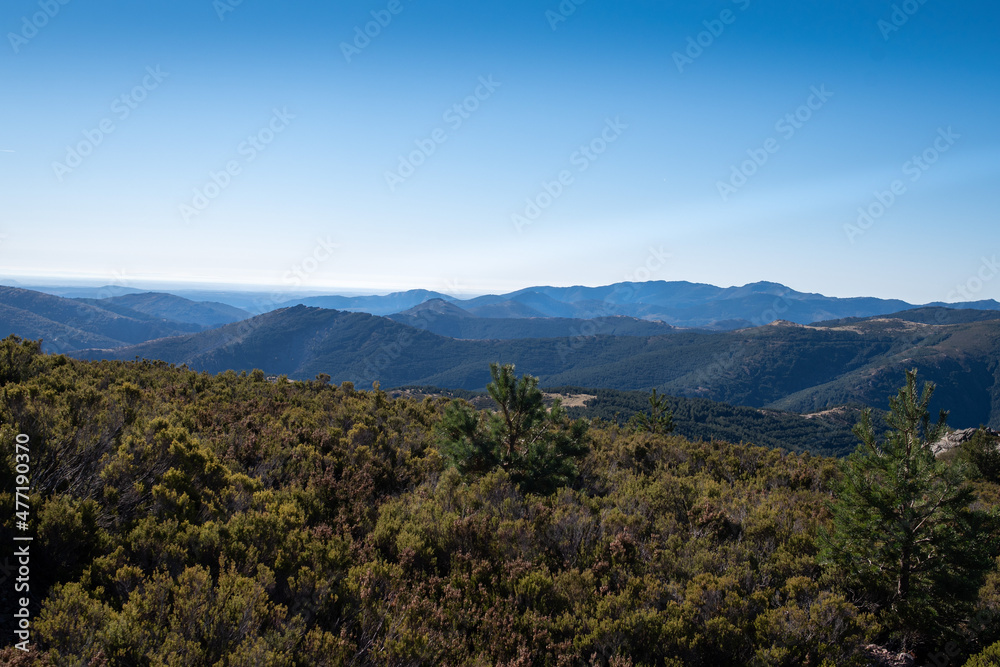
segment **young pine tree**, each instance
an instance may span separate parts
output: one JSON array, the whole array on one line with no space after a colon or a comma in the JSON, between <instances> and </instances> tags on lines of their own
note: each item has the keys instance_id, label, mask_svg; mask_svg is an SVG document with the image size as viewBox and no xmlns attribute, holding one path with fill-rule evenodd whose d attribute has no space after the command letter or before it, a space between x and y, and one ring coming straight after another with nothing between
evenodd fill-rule
<instances>
[{"instance_id":1,"label":"young pine tree","mask_svg":"<svg viewBox=\"0 0 1000 667\"><path fill-rule=\"evenodd\" d=\"M644 412L636 413L627 423L636 430L665 435L671 433L674 429L673 416L666 396L658 396L655 387L648 400L651 407L649 416Z\"/></svg>"},{"instance_id":2,"label":"young pine tree","mask_svg":"<svg viewBox=\"0 0 1000 667\"><path fill-rule=\"evenodd\" d=\"M478 412L466 404L454 402L448 406L439 427L445 457L463 474L483 474L497 467L504 469L521 488L529 492L547 493L569 483L576 474L576 460L588 451L585 441L587 426L581 419L571 423L557 400L547 413L537 378L526 375L517 379L513 365L492 363L490 367L492 380L486 388L498 408L491 414Z\"/></svg>"},{"instance_id":3,"label":"young pine tree","mask_svg":"<svg viewBox=\"0 0 1000 667\"><path fill-rule=\"evenodd\" d=\"M918 393L915 369L906 372L906 384L890 402L889 431L879 440L873 430L870 410L865 411L854 431L862 443L843 465L843 475L833 507L833 530L824 536L821 557L861 606L880 614L883 625L907 646L918 649L929 641L938 641L949 633L968 610L996 553L988 515L971 508L974 496L962 466L936 460L930 445L944 433L946 413L942 411L937 422L930 424L928 406L934 387L929 381Z\"/></svg>"}]
</instances>

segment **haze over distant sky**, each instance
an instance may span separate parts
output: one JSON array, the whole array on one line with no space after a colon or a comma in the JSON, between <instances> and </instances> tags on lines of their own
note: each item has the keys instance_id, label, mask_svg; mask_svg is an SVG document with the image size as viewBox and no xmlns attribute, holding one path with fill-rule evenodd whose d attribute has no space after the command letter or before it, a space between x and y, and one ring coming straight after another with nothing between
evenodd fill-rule
<instances>
[{"instance_id":1,"label":"haze over distant sky","mask_svg":"<svg viewBox=\"0 0 1000 667\"><path fill-rule=\"evenodd\" d=\"M98 284L196 281L377 292L419 287L446 292L502 292L532 285L606 284L627 279L689 280L726 286L766 279L833 296L870 295L920 301L1000 298L998 211L1000 202L1000 6L995 3L723 0L692 2L613 0L486 1L390 0L319 2L256 0L7 0L0 11L2 104L0 108L0 276L88 277ZM860 206L875 215L858 223ZM923 167L909 162L927 151Z\"/></svg>"}]
</instances>

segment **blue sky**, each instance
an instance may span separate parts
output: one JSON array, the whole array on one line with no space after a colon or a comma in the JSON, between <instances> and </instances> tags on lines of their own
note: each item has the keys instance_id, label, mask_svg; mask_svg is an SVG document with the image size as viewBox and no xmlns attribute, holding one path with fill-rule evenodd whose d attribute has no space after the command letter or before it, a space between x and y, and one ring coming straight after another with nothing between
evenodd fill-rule
<instances>
[{"instance_id":1,"label":"blue sky","mask_svg":"<svg viewBox=\"0 0 1000 667\"><path fill-rule=\"evenodd\" d=\"M940 0L897 2L634 1L444 2L413 0L321 3L220 0L120 1L8 0L0 11L0 79L3 83L0 132L0 274L26 282L38 276L130 285L197 282L372 293L419 287L455 294L509 291L531 285L600 285L628 279L688 280L725 286L768 280L834 296L874 295L920 302L999 298L997 211L1000 198L1000 75L1000 7L979 3L960 8Z\"/></svg>"}]
</instances>

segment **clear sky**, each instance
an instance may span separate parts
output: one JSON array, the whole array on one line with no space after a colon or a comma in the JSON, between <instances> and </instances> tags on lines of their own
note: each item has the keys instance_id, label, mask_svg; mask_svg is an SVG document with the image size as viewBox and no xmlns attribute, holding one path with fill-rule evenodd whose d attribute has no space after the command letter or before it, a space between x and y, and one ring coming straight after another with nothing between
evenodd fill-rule
<instances>
[{"instance_id":1,"label":"clear sky","mask_svg":"<svg viewBox=\"0 0 1000 667\"><path fill-rule=\"evenodd\" d=\"M26 276L85 277L97 283L141 284L141 280L226 283L376 292L419 287L450 293L507 291L533 285L600 285L628 279L687 280L729 286L767 279L825 295L899 297L915 303L1000 297L998 206L1000 202L1000 7L995 3L721 0L689 2L622 0L477 1L399 0L304 2L297 0L5 0L0 11L0 189L0 274L30 283Z\"/></svg>"}]
</instances>

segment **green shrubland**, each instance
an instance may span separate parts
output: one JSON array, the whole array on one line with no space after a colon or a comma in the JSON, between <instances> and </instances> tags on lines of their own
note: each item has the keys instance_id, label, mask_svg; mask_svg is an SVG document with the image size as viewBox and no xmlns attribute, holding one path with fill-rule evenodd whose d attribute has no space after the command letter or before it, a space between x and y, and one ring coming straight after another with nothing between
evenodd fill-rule
<instances>
[{"instance_id":1,"label":"green shrubland","mask_svg":"<svg viewBox=\"0 0 1000 667\"><path fill-rule=\"evenodd\" d=\"M292 382L257 372L210 375L158 362L85 362L41 354L38 344L10 338L0 343L0 440L11 453L16 433L30 436L32 481L32 653L25 655L9 646L0 655L9 664L78 665L866 665L868 643L933 654L950 641L960 648L952 665L985 651L973 664L988 664L997 631L973 620L1000 609L996 543L984 537L975 567L952 570L963 582L936 623L932 617L937 589L916 577L910 587L922 595L910 607L896 603L879 577L870 592L849 576L851 559L832 556L831 542L846 527L842 502L858 463L743 444L690 440L670 433L662 399L652 398L650 416L627 425L570 421L559 406L546 410L533 380L496 365L490 386L495 408L479 413L459 398L391 399L384 391L316 381ZM1000 505L998 485L963 459L945 473L956 487L955 512L973 512L981 528ZM0 499L13 508L14 458L0 460ZM5 608L13 608L9 581L2 594ZM4 531L14 530L12 511L4 512Z\"/></svg>"}]
</instances>

